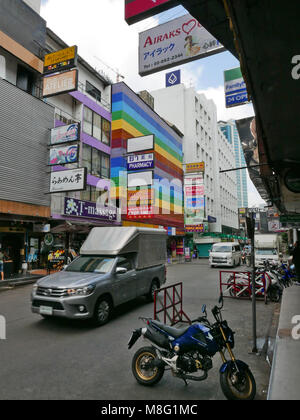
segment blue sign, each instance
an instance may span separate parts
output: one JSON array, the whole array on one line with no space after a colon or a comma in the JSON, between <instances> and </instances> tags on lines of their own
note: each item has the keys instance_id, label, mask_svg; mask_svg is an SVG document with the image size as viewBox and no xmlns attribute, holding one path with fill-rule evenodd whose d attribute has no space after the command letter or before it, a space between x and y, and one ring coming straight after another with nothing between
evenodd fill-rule
<instances>
[{"instance_id":1,"label":"blue sign","mask_svg":"<svg viewBox=\"0 0 300 420\"><path fill-rule=\"evenodd\" d=\"M248 102L248 96L247 91L246 89L238 92L230 95L231 96L226 95L226 107L230 107L236 105L243 104Z\"/></svg>"},{"instance_id":2,"label":"blue sign","mask_svg":"<svg viewBox=\"0 0 300 420\"><path fill-rule=\"evenodd\" d=\"M181 83L181 72L182 71L178 70L166 74L166 87L168 87L176 85Z\"/></svg>"},{"instance_id":3,"label":"blue sign","mask_svg":"<svg viewBox=\"0 0 300 420\"><path fill-rule=\"evenodd\" d=\"M154 154L152 153L146 153L148 154L136 155L132 155L128 156L127 161L127 171L133 171L147 169L153 169L154 167Z\"/></svg>"}]
</instances>

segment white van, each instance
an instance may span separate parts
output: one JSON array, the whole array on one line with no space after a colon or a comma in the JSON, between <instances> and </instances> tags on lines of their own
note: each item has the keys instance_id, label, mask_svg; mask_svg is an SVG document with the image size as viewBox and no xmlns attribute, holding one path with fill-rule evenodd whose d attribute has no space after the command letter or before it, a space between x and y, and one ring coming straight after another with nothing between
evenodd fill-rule
<instances>
[{"instance_id":1,"label":"white van","mask_svg":"<svg viewBox=\"0 0 300 420\"><path fill-rule=\"evenodd\" d=\"M219 243L215 243L212 247L210 252L209 261L211 267L218 266L236 266L241 264L241 248L239 242L221 242Z\"/></svg>"}]
</instances>

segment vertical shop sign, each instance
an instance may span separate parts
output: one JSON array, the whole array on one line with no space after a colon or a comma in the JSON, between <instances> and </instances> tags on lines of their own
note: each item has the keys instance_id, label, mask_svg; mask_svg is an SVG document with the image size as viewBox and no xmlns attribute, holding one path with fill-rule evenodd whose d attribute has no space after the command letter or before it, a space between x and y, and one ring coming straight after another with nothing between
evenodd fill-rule
<instances>
[{"instance_id":1,"label":"vertical shop sign","mask_svg":"<svg viewBox=\"0 0 300 420\"><path fill-rule=\"evenodd\" d=\"M185 178L184 190L185 200L185 230L195 232L204 232L204 227L203 222L205 214L205 202L204 191L203 176L204 175L200 174L194 177L190 176Z\"/></svg>"}]
</instances>

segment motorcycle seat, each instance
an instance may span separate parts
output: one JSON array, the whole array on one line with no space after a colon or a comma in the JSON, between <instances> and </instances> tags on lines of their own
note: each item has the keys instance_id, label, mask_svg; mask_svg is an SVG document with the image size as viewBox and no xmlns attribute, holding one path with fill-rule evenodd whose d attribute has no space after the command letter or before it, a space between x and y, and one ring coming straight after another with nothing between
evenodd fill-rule
<instances>
[{"instance_id":1,"label":"motorcycle seat","mask_svg":"<svg viewBox=\"0 0 300 420\"><path fill-rule=\"evenodd\" d=\"M152 324L156 325L157 327L166 332L172 336L176 338L178 338L184 334L190 327L190 325L186 327L180 328L171 327L157 321L152 320Z\"/></svg>"}]
</instances>

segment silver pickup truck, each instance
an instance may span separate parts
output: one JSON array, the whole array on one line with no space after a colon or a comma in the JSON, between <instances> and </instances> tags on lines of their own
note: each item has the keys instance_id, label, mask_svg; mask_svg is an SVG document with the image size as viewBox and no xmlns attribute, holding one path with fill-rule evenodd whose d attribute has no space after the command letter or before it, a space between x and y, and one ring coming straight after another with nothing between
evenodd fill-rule
<instances>
[{"instance_id":1,"label":"silver pickup truck","mask_svg":"<svg viewBox=\"0 0 300 420\"><path fill-rule=\"evenodd\" d=\"M154 297L155 290L160 288L166 282L166 235L165 230L129 227L106 227L102 228L93 228L80 251L80 256L62 271L42 278L34 285L31 298L32 302L32 311L45 317L55 316L73 319L92 319L95 325L100 326L106 323L110 318L114 307L143 295L151 301Z\"/></svg>"}]
</instances>

